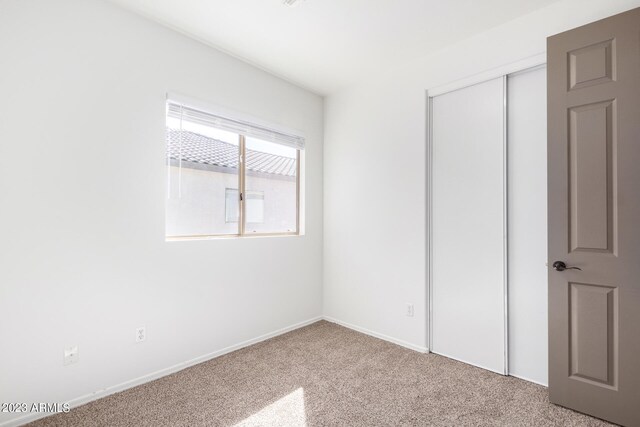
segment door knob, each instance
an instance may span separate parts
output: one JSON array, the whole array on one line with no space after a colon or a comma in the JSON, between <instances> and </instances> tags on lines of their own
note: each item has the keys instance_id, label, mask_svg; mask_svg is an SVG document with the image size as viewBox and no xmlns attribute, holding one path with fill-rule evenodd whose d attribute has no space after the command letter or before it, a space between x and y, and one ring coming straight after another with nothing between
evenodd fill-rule
<instances>
[{"instance_id":1,"label":"door knob","mask_svg":"<svg viewBox=\"0 0 640 427\"><path fill-rule=\"evenodd\" d=\"M552 266L557 271L564 271L570 269L579 270L581 271L582 269L578 267L568 267L565 262L561 261L555 261Z\"/></svg>"}]
</instances>

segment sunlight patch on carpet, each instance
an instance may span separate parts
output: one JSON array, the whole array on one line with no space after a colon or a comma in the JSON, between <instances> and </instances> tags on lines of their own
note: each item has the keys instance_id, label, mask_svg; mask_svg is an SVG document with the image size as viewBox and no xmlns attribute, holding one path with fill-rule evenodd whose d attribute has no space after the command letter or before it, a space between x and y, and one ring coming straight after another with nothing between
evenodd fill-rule
<instances>
[{"instance_id":1,"label":"sunlight patch on carpet","mask_svg":"<svg viewBox=\"0 0 640 427\"><path fill-rule=\"evenodd\" d=\"M299 388L271 404L237 424L236 427L265 426L285 426L306 427L306 419L304 397L304 392L303 388Z\"/></svg>"}]
</instances>

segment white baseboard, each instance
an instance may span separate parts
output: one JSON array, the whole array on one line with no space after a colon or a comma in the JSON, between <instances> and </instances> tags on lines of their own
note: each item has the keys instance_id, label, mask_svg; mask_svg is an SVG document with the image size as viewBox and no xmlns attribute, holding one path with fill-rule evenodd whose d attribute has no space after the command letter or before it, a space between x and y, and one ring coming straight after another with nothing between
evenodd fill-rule
<instances>
[{"instance_id":1,"label":"white baseboard","mask_svg":"<svg viewBox=\"0 0 640 427\"><path fill-rule=\"evenodd\" d=\"M323 316L324 320L331 322L370 336L384 340L421 353L426 353L429 351L427 347L420 346L392 337L379 333L370 330L366 328L351 324L328 316Z\"/></svg>"},{"instance_id":2,"label":"white baseboard","mask_svg":"<svg viewBox=\"0 0 640 427\"><path fill-rule=\"evenodd\" d=\"M71 409L113 394L157 379L174 373L198 364L246 347L286 333L314 323L323 319L322 315L315 317L242 342L174 365L113 386L107 387L103 389L72 399L68 402ZM16 427L55 414L47 413L32 413L5 421L0 423L0 427Z\"/></svg>"}]
</instances>

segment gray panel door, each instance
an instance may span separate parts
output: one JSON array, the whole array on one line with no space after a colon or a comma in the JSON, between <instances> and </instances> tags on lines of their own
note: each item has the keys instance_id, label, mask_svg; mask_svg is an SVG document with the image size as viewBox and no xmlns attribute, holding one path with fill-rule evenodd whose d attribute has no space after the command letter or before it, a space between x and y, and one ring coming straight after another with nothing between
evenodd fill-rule
<instances>
[{"instance_id":1,"label":"gray panel door","mask_svg":"<svg viewBox=\"0 0 640 427\"><path fill-rule=\"evenodd\" d=\"M549 391L551 402L624 425L640 426L640 8L548 38L548 168L549 288ZM582 269L565 269L559 262Z\"/></svg>"}]
</instances>

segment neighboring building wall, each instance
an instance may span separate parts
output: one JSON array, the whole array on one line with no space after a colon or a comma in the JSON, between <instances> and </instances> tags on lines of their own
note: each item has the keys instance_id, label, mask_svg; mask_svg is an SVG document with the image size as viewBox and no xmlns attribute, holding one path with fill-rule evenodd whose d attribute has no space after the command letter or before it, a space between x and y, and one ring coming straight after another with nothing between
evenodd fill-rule
<instances>
[{"instance_id":1,"label":"neighboring building wall","mask_svg":"<svg viewBox=\"0 0 640 427\"><path fill-rule=\"evenodd\" d=\"M170 166L170 195L167 199L167 236L211 235L216 234L238 234L238 222L226 222L226 189L238 189L238 174L182 167L182 173L178 167ZM264 193L264 221L260 223L251 223L246 225L246 232L280 232L295 231L296 215L296 177L270 176L262 173L259 177L248 172L246 180L246 192L255 191Z\"/></svg>"}]
</instances>

